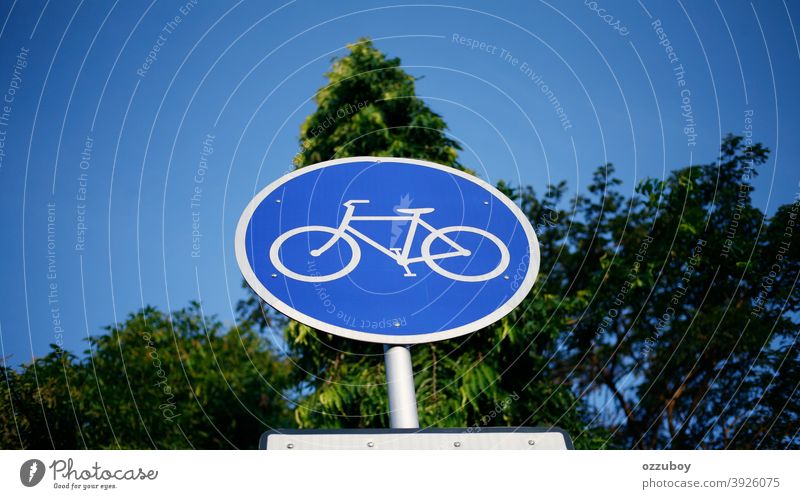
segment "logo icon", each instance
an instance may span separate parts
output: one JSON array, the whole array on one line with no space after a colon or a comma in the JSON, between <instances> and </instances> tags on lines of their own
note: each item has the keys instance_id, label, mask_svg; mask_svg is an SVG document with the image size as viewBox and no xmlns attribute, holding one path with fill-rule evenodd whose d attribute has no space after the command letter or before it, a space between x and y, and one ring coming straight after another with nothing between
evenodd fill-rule
<instances>
[{"instance_id":1,"label":"logo icon","mask_svg":"<svg viewBox=\"0 0 800 499\"><path fill-rule=\"evenodd\" d=\"M23 463L20 469L20 479L23 485L27 487L33 487L39 484L44 476L45 470L45 465L41 460L35 459L30 459Z\"/></svg>"}]
</instances>

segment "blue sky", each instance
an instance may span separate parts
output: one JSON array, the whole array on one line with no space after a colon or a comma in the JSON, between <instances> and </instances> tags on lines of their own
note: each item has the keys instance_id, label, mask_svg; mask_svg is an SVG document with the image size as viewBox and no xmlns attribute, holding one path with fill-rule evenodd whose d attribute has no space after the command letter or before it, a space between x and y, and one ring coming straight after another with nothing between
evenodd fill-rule
<instances>
[{"instance_id":1,"label":"blue sky","mask_svg":"<svg viewBox=\"0 0 800 499\"><path fill-rule=\"evenodd\" d=\"M677 166L714 161L722 135L752 127L753 137L774 151L755 183L757 206L769 213L798 193L798 89L800 54L792 23L800 16L800 5L778 1L590 2L463 2L447 5L376 2L228 2L201 0L143 2L3 1L0 7L0 92L5 100L0 108L0 214L4 235L0 274L3 280L0 320L3 354L14 365L46 352L48 344L61 340L69 350L82 351L86 336L148 304L174 310L193 300L202 300L205 310L231 322L236 301L245 295L233 254L233 235L238 217L252 195L291 167L301 121L314 109L313 95L322 85L332 57L345 54L345 45L365 35L418 78L417 93L445 118L453 137L464 145L460 160L491 182L502 179L543 189L548 182L567 180L571 193L582 190L597 165L613 161L628 191L644 176L660 177Z\"/></svg>"}]
</instances>

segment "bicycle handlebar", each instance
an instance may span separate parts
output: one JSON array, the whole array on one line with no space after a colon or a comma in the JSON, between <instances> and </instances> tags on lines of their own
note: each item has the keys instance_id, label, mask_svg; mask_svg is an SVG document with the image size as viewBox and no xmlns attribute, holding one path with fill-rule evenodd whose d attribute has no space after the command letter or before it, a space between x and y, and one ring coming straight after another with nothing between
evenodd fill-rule
<instances>
[{"instance_id":1,"label":"bicycle handlebar","mask_svg":"<svg viewBox=\"0 0 800 499\"><path fill-rule=\"evenodd\" d=\"M342 205L345 206L349 207L355 204L367 204L371 202L368 200L349 200Z\"/></svg>"}]
</instances>

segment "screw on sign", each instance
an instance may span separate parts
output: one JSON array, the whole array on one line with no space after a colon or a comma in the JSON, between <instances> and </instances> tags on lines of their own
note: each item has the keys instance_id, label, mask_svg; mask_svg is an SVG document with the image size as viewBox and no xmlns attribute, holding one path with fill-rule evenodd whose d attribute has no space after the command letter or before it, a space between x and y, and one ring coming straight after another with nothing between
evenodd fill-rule
<instances>
[{"instance_id":1,"label":"screw on sign","mask_svg":"<svg viewBox=\"0 0 800 499\"><path fill-rule=\"evenodd\" d=\"M268 304L291 318L322 331L352 339L385 344L391 427L416 428L418 421L408 345L436 341L471 333L500 319L521 302L534 284L539 265L539 247L533 228L522 211L496 188L474 176L443 165L417 160L397 158L357 157L318 163L283 176L259 192L242 213L236 232L236 258L247 283ZM521 279L510 280L508 272L527 269Z\"/></svg>"}]
</instances>

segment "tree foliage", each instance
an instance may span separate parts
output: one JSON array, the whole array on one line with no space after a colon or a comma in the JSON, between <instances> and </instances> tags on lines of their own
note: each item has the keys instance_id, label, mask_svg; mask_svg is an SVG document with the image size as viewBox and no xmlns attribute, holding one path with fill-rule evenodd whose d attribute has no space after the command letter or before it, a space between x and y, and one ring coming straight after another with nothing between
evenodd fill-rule
<instances>
[{"instance_id":1,"label":"tree foliage","mask_svg":"<svg viewBox=\"0 0 800 499\"><path fill-rule=\"evenodd\" d=\"M204 316L197 303L168 316L152 307L130 315L124 323L107 328L106 332L91 338L89 348L80 360L53 345L53 352L18 370L0 367L0 416L3 448L255 448L258 434L268 429L288 424L291 420L284 392L290 366L278 359L262 338L244 323L228 329L213 317Z\"/></svg>"},{"instance_id":2,"label":"tree foliage","mask_svg":"<svg viewBox=\"0 0 800 499\"><path fill-rule=\"evenodd\" d=\"M329 83L317 92L315 99L317 107L301 126L301 148L294 160L296 168L339 157L378 156L421 158L459 168L457 153L460 148L456 142L445 135L446 126L443 119L416 96L414 78L401 69L399 58L388 59L368 40L363 38L350 46L348 55L334 61L331 71L326 74Z\"/></svg>"},{"instance_id":3,"label":"tree foliage","mask_svg":"<svg viewBox=\"0 0 800 499\"><path fill-rule=\"evenodd\" d=\"M732 135L723 140L717 162L679 168L663 179L644 179L629 194L610 163L599 167L586 191L568 199L564 182L537 192L531 186L497 186L518 203L536 229L542 253L539 280L523 303L498 323L462 338L412 347L421 425L439 427L560 426L583 448L797 448L800 444L800 367L797 278L800 273L800 236L797 229L800 196L768 216L752 205L752 180L768 159L768 148ZM0 366L0 448L204 448L255 447L259 433L273 427L331 428L388 426L383 348L325 334L276 314L251 293L238 304L238 323L228 326L203 314L198 303L168 315L148 307L90 339L88 349L80 358L59 349L18 368ZM444 120L415 95L415 79L363 38L335 62L316 98L317 109L303 122L296 167L353 155L398 156L424 159L467 170L457 162L458 144L447 136Z\"/></svg>"},{"instance_id":4,"label":"tree foliage","mask_svg":"<svg viewBox=\"0 0 800 499\"><path fill-rule=\"evenodd\" d=\"M559 370L579 390L596 394L603 404L606 428L628 448L756 448L763 439L779 446L797 445L797 436L774 428L797 426L798 409L796 352L798 299L795 287L800 259L800 235L794 229L800 201L781 207L773 217L767 217L752 205L752 180L769 153L761 144L746 144L741 137L728 136L722 143L718 162L674 170L665 181L649 179L641 183L633 196L626 198L615 189L620 183L611 164L597 170L589 195L576 199L576 215L566 217L551 234L563 243L558 276L578 294L585 294L585 303L565 338L567 348L558 360Z\"/></svg>"}]
</instances>

